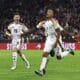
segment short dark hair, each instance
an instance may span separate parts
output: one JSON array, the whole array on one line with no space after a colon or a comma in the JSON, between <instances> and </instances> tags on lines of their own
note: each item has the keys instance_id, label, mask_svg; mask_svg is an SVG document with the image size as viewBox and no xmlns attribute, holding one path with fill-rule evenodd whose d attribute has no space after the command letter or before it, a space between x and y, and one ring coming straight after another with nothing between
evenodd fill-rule
<instances>
[{"instance_id":1,"label":"short dark hair","mask_svg":"<svg viewBox=\"0 0 80 80\"><path fill-rule=\"evenodd\" d=\"M16 12L12 15L20 15L20 13L18 12Z\"/></svg>"}]
</instances>

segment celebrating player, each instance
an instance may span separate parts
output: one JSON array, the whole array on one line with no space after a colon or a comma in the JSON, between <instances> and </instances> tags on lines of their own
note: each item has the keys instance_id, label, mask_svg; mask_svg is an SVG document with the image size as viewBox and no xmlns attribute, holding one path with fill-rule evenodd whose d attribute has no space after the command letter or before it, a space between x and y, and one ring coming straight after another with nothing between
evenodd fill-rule
<instances>
[{"instance_id":1,"label":"celebrating player","mask_svg":"<svg viewBox=\"0 0 80 80\"><path fill-rule=\"evenodd\" d=\"M54 17L54 13L52 9L48 9L47 12L47 16L46 14L47 20L43 21L42 21L37 25L37 29L38 28L44 27L47 34L47 36L44 49L43 52L42 61L40 67L41 68L37 71L35 71L36 74L42 76L45 74L45 70L47 66L48 61L48 57L51 50L57 47L58 44L60 47L58 48L61 48L60 43L59 41L61 33L60 32L59 24L57 23L56 19L52 18ZM71 52L67 51L61 52L63 51L59 52L56 52L57 57L60 58L65 56Z\"/></svg>"},{"instance_id":2,"label":"celebrating player","mask_svg":"<svg viewBox=\"0 0 80 80\"><path fill-rule=\"evenodd\" d=\"M61 59L65 56L69 54L69 52L71 53L70 54L74 55L74 51L71 49L69 47L68 51L70 51L68 52L65 51L67 50L63 48L62 43L62 39L61 32L66 33L64 34L68 34L71 35L66 31L65 30L62 26L59 25L58 21L56 21L56 23L58 27L60 30L60 35L59 40L57 44L57 45L54 50L51 50L50 54L53 58L54 54L55 54L58 60L59 59L60 60Z\"/></svg>"},{"instance_id":3,"label":"celebrating player","mask_svg":"<svg viewBox=\"0 0 80 80\"><path fill-rule=\"evenodd\" d=\"M29 67L30 69L30 64L28 60L26 59L25 55L21 53L21 47L22 43L21 45L21 40L23 33L24 32L28 32L28 28L23 24L20 22L20 15L19 14L15 14L13 18L14 22L13 21L10 25L9 23L8 30L6 32L6 36L7 34L10 38L11 36L12 42L12 54L13 64L11 68L11 70L15 70L16 69L17 57L17 53L21 58L26 64L28 69Z\"/></svg>"}]
</instances>

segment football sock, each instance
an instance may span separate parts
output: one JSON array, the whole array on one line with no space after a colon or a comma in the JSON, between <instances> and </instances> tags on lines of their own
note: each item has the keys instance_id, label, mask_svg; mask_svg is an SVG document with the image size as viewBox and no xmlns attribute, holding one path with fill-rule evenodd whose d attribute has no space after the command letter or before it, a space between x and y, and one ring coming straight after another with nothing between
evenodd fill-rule
<instances>
[{"instance_id":1,"label":"football sock","mask_svg":"<svg viewBox=\"0 0 80 80\"><path fill-rule=\"evenodd\" d=\"M46 69L45 68L47 65L48 58L47 57L43 57L40 67L40 70Z\"/></svg>"},{"instance_id":2,"label":"football sock","mask_svg":"<svg viewBox=\"0 0 80 80\"><path fill-rule=\"evenodd\" d=\"M13 52L12 55L13 63L13 67L16 67L17 59L17 52Z\"/></svg>"},{"instance_id":3,"label":"football sock","mask_svg":"<svg viewBox=\"0 0 80 80\"><path fill-rule=\"evenodd\" d=\"M65 52L61 52L61 56L63 59L63 57L68 55L70 52L68 51L63 51Z\"/></svg>"}]
</instances>

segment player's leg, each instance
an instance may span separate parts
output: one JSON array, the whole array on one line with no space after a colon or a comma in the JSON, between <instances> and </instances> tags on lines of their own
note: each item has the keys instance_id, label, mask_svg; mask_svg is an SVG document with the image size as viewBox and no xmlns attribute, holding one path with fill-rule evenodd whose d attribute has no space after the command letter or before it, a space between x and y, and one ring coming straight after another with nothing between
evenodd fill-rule
<instances>
[{"instance_id":1,"label":"player's leg","mask_svg":"<svg viewBox=\"0 0 80 80\"><path fill-rule=\"evenodd\" d=\"M59 41L61 45L61 47L58 42L57 45L55 49L55 52L57 59L61 60L59 59L62 59L65 55L66 57L69 53L73 55L74 55L74 53L71 49L67 51L68 50L64 50L63 52L62 47L64 49L62 45L62 37L60 35Z\"/></svg>"},{"instance_id":2,"label":"player's leg","mask_svg":"<svg viewBox=\"0 0 80 80\"><path fill-rule=\"evenodd\" d=\"M50 54L51 57L54 57L55 56L55 52L54 49L52 49L49 54Z\"/></svg>"},{"instance_id":3,"label":"player's leg","mask_svg":"<svg viewBox=\"0 0 80 80\"><path fill-rule=\"evenodd\" d=\"M48 64L48 58L49 54L52 49L54 44L55 44L56 40L55 38L54 41L52 41L48 39L47 41L46 39L46 41L43 54L42 59L42 61L40 67L38 71L35 71L36 74L41 75L41 76L45 74L45 70Z\"/></svg>"},{"instance_id":4,"label":"player's leg","mask_svg":"<svg viewBox=\"0 0 80 80\"><path fill-rule=\"evenodd\" d=\"M12 44L12 65L11 70L12 70L16 69L17 57L17 51L14 44L13 46Z\"/></svg>"},{"instance_id":5,"label":"player's leg","mask_svg":"<svg viewBox=\"0 0 80 80\"><path fill-rule=\"evenodd\" d=\"M18 54L25 63L26 63L28 69L29 67L30 69L30 64L26 57L25 56L21 51L21 45L23 44L17 44L17 52Z\"/></svg>"},{"instance_id":6,"label":"player's leg","mask_svg":"<svg viewBox=\"0 0 80 80\"><path fill-rule=\"evenodd\" d=\"M22 54L20 50L17 50L17 52L18 54L25 63L27 66L27 68L30 68L30 64L28 60L23 53Z\"/></svg>"},{"instance_id":7,"label":"player's leg","mask_svg":"<svg viewBox=\"0 0 80 80\"><path fill-rule=\"evenodd\" d=\"M72 56L73 55L75 54L73 50L70 48L67 50L65 49L65 51L63 51L63 56L62 54L63 57L69 54L69 52ZM59 39L59 40L62 46L63 47L63 46L62 43L63 45L62 37L61 35ZM62 52L61 48L60 51L61 52ZM60 47L60 46L59 45L59 47ZM64 48L63 48L63 49L64 49Z\"/></svg>"},{"instance_id":8,"label":"player's leg","mask_svg":"<svg viewBox=\"0 0 80 80\"><path fill-rule=\"evenodd\" d=\"M46 66L47 68L48 61L48 57L49 53L45 52L44 51L42 58L42 59L40 67L38 71L35 71L35 73L41 76L45 74L46 71L45 70Z\"/></svg>"},{"instance_id":9,"label":"player's leg","mask_svg":"<svg viewBox=\"0 0 80 80\"><path fill-rule=\"evenodd\" d=\"M73 54L75 53L71 50L67 50L69 51L65 50L63 52L61 48L58 44L56 50L56 56L58 60L59 58L59 60L68 55L69 54L75 55Z\"/></svg>"},{"instance_id":10,"label":"player's leg","mask_svg":"<svg viewBox=\"0 0 80 80\"><path fill-rule=\"evenodd\" d=\"M13 70L16 69L17 58L17 54L14 50L14 52L12 52L12 56L13 62L11 69Z\"/></svg>"},{"instance_id":11,"label":"player's leg","mask_svg":"<svg viewBox=\"0 0 80 80\"><path fill-rule=\"evenodd\" d=\"M69 54L73 55L74 57L74 52L71 50L67 50L69 51L66 50L62 52L61 51L61 56L62 58L68 55Z\"/></svg>"}]
</instances>

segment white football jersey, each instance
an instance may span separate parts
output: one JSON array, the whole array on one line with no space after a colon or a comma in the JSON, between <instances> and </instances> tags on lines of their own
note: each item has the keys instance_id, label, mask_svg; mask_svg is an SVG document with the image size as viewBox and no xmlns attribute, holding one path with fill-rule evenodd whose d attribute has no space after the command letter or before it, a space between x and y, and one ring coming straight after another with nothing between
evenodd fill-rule
<instances>
[{"instance_id":1,"label":"white football jersey","mask_svg":"<svg viewBox=\"0 0 80 80\"><path fill-rule=\"evenodd\" d=\"M59 27L57 26L54 24L53 24L51 20L47 20L43 26L45 29L45 33L46 31L47 36L51 37L55 37L56 35L55 29L57 29Z\"/></svg>"},{"instance_id":2,"label":"white football jersey","mask_svg":"<svg viewBox=\"0 0 80 80\"><path fill-rule=\"evenodd\" d=\"M22 34L23 34L23 29L24 31L25 27L22 23L15 24L17 23L14 22L12 23L8 26L8 28L11 32L11 35L12 39L20 39Z\"/></svg>"}]
</instances>

